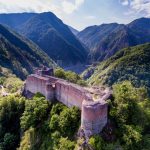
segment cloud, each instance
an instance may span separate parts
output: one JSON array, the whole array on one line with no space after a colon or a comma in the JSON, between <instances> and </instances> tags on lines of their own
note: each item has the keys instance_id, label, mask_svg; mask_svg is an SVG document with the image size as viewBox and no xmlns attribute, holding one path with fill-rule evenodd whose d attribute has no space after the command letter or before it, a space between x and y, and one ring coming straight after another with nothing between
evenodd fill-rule
<instances>
[{"instance_id":1,"label":"cloud","mask_svg":"<svg viewBox=\"0 0 150 150\"><path fill-rule=\"evenodd\" d=\"M145 15L150 17L150 0L132 0L130 5L133 10L137 13L144 13Z\"/></svg>"},{"instance_id":2,"label":"cloud","mask_svg":"<svg viewBox=\"0 0 150 150\"><path fill-rule=\"evenodd\" d=\"M72 13L76 10L83 4L85 0L0 0L0 13L6 13L29 12L40 12L51 11L57 14L58 16L58 14L62 15L62 13L64 13L68 14Z\"/></svg>"},{"instance_id":3,"label":"cloud","mask_svg":"<svg viewBox=\"0 0 150 150\"><path fill-rule=\"evenodd\" d=\"M75 1L67 0L63 0L62 4L63 10L65 13L70 14L74 12L76 10L83 4L85 0L73 0Z\"/></svg>"},{"instance_id":4,"label":"cloud","mask_svg":"<svg viewBox=\"0 0 150 150\"><path fill-rule=\"evenodd\" d=\"M129 0L120 0L120 3L125 6L129 5Z\"/></svg>"},{"instance_id":5,"label":"cloud","mask_svg":"<svg viewBox=\"0 0 150 150\"><path fill-rule=\"evenodd\" d=\"M35 12L51 11L59 11L59 10L58 6L53 4L52 1L53 0L31 0L33 1L29 0L0 0L0 13L4 13L19 12L32 12L30 11Z\"/></svg>"},{"instance_id":6,"label":"cloud","mask_svg":"<svg viewBox=\"0 0 150 150\"><path fill-rule=\"evenodd\" d=\"M96 16L89 15L91 16L86 16L85 19L91 20L96 19Z\"/></svg>"},{"instance_id":7,"label":"cloud","mask_svg":"<svg viewBox=\"0 0 150 150\"><path fill-rule=\"evenodd\" d=\"M146 17L150 17L150 0L128 0L129 10L128 12L125 12L125 15L135 15L142 14ZM121 5L122 4L123 5L125 5L125 3L127 4L126 0L124 0L123 1L123 3L121 3L122 1L122 0L120 0Z\"/></svg>"}]
</instances>

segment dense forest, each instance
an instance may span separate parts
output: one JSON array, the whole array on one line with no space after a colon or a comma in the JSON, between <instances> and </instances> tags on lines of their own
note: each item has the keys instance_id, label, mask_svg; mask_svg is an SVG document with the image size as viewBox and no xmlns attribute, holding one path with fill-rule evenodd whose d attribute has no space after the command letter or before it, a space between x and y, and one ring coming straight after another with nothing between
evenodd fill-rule
<instances>
[{"instance_id":1,"label":"dense forest","mask_svg":"<svg viewBox=\"0 0 150 150\"><path fill-rule=\"evenodd\" d=\"M150 48L150 44L148 43L146 44L140 45L133 47L129 47L121 50L115 54L115 55L103 62L98 64L94 69L94 73L92 75L88 80L88 83L92 85L97 85L102 84L106 85L111 86L116 83L119 82L127 80L131 81L134 86L137 87L143 86L147 88L150 93ZM86 74L90 68L83 73Z\"/></svg>"},{"instance_id":2,"label":"dense forest","mask_svg":"<svg viewBox=\"0 0 150 150\"><path fill-rule=\"evenodd\" d=\"M0 150L11 150L15 149L22 150L75 150L81 149L82 150L88 150L91 148L94 150L112 150L116 149L131 150L149 150L150 144L150 100L148 97L147 91L144 87L137 88L132 85L129 81L126 81L113 85L113 96L111 100L108 100L109 106L109 119L108 123L104 129L101 134L93 136L88 140L88 144L84 145L85 141L84 137L78 136L78 131L80 127L80 110L75 107L69 108L62 104L58 102L52 103L46 100L44 96L38 93L30 100L23 97L17 92L23 84L21 80L14 76L10 76L9 78L2 77L0 81L4 86L7 92L12 93L6 97L0 97ZM83 81L74 73L70 72L66 72L61 69L57 69L55 72L55 75L61 78L63 78L75 83L79 80ZM10 83L10 80L13 78L14 83Z\"/></svg>"},{"instance_id":3,"label":"dense forest","mask_svg":"<svg viewBox=\"0 0 150 150\"><path fill-rule=\"evenodd\" d=\"M5 72L10 72L22 79L25 79L27 75L33 72L34 68L43 65L50 66L48 67L56 66L55 62L35 44L31 41L22 36L15 32L11 29L10 28L3 25L0 25L0 75L4 75L7 73Z\"/></svg>"}]
</instances>

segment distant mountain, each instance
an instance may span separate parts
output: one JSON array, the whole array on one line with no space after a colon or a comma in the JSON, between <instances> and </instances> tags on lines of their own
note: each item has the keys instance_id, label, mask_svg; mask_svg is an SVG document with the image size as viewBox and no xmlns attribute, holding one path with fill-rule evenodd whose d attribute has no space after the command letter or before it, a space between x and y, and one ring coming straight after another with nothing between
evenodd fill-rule
<instances>
[{"instance_id":1,"label":"distant mountain","mask_svg":"<svg viewBox=\"0 0 150 150\"><path fill-rule=\"evenodd\" d=\"M107 60L103 62L102 62L94 68L94 73L91 74L93 74L88 80L89 83L93 85L100 84L112 86L114 84L121 81L128 80L132 82L136 87L145 86L149 89L149 94L150 92L150 43L147 43L147 44L135 46L136 47L131 47L123 49L117 52L115 55L111 57ZM85 70L84 75L85 76L87 72Z\"/></svg>"},{"instance_id":2,"label":"distant mountain","mask_svg":"<svg viewBox=\"0 0 150 150\"><path fill-rule=\"evenodd\" d=\"M7 28L2 25L0 25L0 68L5 68L11 70L13 74L15 74L19 77L23 79L30 73L33 72L34 67L38 67L41 65L52 66L56 64L50 59L46 53L41 50L38 46L29 40L16 33L10 29ZM1 71L1 76L3 73L1 69Z\"/></svg>"},{"instance_id":3,"label":"distant mountain","mask_svg":"<svg viewBox=\"0 0 150 150\"><path fill-rule=\"evenodd\" d=\"M77 39L70 30L67 25L66 25L52 13L48 12L50 13L44 13L38 14L30 19L24 24L18 28L18 31L25 36L33 41L41 47L51 58L55 60L55 61L60 60L63 62L62 66L65 66L74 65L78 63L85 63L87 56L87 52L80 42Z\"/></svg>"},{"instance_id":4,"label":"distant mountain","mask_svg":"<svg viewBox=\"0 0 150 150\"><path fill-rule=\"evenodd\" d=\"M145 42L150 42L150 18L141 18L134 21L127 25L119 24L115 23L107 24L103 24L99 26L94 26L88 27L82 31L77 34L77 36L90 50L90 55L92 60L97 61L97 60L100 61L104 60L110 57L114 54L119 50L130 46L134 46L140 44L147 43Z\"/></svg>"},{"instance_id":5,"label":"distant mountain","mask_svg":"<svg viewBox=\"0 0 150 150\"><path fill-rule=\"evenodd\" d=\"M67 25L66 25L58 18L52 13L51 12L47 12L45 13L37 14L33 13L13 14L2 14L1 13L0 18L3 18L3 20L0 20L1 23L4 23L12 27L18 32L31 40L35 43L43 50L54 60L64 67L78 64L82 64L86 62L87 56L87 52L86 50L79 41L73 34L70 30ZM6 16L7 20L5 20L3 16Z\"/></svg>"},{"instance_id":6,"label":"distant mountain","mask_svg":"<svg viewBox=\"0 0 150 150\"><path fill-rule=\"evenodd\" d=\"M74 28L70 26L68 26L72 33L76 36L79 32L79 31Z\"/></svg>"}]
</instances>

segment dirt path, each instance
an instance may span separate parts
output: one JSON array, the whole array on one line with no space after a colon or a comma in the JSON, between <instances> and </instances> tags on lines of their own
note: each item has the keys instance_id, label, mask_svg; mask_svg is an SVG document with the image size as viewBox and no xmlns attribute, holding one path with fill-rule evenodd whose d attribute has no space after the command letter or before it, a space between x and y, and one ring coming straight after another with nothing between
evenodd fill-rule
<instances>
[{"instance_id":1,"label":"dirt path","mask_svg":"<svg viewBox=\"0 0 150 150\"><path fill-rule=\"evenodd\" d=\"M1 96L8 96L10 94L8 93L7 93L2 85L0 85L1 92Z\"/></svg>"}]
</instances>

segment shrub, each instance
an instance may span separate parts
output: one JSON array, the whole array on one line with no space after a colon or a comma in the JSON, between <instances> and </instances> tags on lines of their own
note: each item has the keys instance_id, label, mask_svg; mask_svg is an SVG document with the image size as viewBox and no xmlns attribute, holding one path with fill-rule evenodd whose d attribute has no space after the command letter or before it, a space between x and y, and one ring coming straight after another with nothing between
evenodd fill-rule
<instances>
[{"instance_id":1,"label":"shrub","mask_svg":"<svg viewBox=\"0 0 150 150\"><path fill-rule=\"evenodd\" d=\"M38 124L43 122L46 118L48 114L48 110L49 106L47 99L46 101L43 97L35 100L34 99L32 100L27 100L25 104L25 110L22 117L21 118L21 128L25 130L26 130L30 127L33 126L31 127L36 127Z\"/></svg>"}]
</instances>

